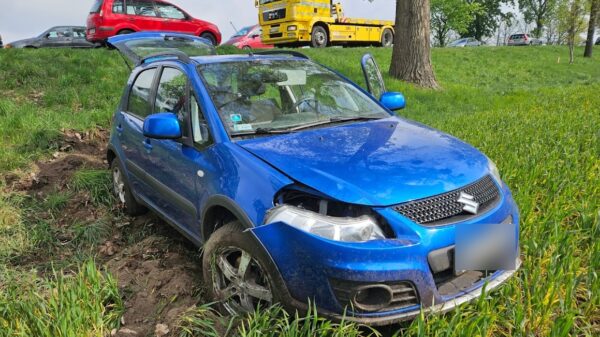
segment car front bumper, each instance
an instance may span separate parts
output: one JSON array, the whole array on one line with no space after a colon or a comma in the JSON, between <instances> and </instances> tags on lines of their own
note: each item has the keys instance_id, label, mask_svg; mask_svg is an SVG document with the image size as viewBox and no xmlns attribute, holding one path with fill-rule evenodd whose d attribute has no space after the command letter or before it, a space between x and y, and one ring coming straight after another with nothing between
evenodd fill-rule
<instances>
[{"instance_id":1,"label":"car front bumper","mask_svg":"<svg viewBox=\"0 0 600 337\"><path fill-rule=\"evenodd\" d=\"M516 270L499 271L477 280L454 292L441 291L441 284L432 269L428 258L431 252L453 246L455 239L455 226L476 226L480 224L502 223L507 217L512 217L517 237L519 215L509 190L504 186L501 201L491 210L478 218L453 225L434 227L421 226L403 217L389 207L375 210L391 225L397 237L393 239L356 243L330 241L307 233L280 222L254 228L250 231L256 236L270 256L286 288L284 292L289 295L286 305L296 309L305 310L309 301L316 306L320 315L335 319L341 319L373 325L383 325L413 318L422 311L443 312L479 296L484 288L491 290L507 280ZM393 286L399 283L406 283L414 288L416 300L407 302L402 306L394 306L375 311L357 310L340 299L338 282L362 285L380 285ZM518 251L518 240L514 251Z\"/></svg>"}]
</instances>

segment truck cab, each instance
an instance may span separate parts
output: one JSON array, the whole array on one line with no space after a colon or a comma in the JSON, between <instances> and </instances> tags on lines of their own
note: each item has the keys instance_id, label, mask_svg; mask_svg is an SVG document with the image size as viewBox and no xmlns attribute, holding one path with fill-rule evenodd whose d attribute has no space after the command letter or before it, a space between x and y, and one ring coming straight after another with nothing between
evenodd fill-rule
<instances>
[{"instance_id":1,"label":"truck cab","mask_svg":"<svg viewBox=\"0 0 600 337\"><path fill-rule=\"evenodd\" d=\"M393 21L375 20L345 17L341 2L335 3L331 0L317 0L309 2L298 0L257 0L255 3L258 9L259 17L259 22L263 30L262 41L267 44L273 44L279 47L294 47L308 45L318 48L334 45L377 45L387 47L393 45L394 33Z\"/></svg>"}]
</instances>

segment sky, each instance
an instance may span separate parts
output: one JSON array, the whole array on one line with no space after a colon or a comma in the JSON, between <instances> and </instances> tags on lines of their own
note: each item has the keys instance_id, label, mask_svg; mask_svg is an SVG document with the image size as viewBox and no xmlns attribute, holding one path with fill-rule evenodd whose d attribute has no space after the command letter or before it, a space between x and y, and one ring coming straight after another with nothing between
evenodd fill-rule
<instances>
[{"instance_id":1,"label":"sky","mask_svg":"<svg viewBox=\"0 0 600 337\"><path fill-rule=\"evenodd\" d=\"M0 33L5 43L21 39L37 36L49 28L60 25L80 25L85 26L86 18L94 0L0 0ZM197 18L216 23L223 35L224 41L234 34L230 21L238 28L257 23L258 19L257 10L254 6L254 0L169 0ZM365 0L341 0L347 17L393 20L395 16L395 0L376 0L372 2Z\"/></svg>"}]
</instances>

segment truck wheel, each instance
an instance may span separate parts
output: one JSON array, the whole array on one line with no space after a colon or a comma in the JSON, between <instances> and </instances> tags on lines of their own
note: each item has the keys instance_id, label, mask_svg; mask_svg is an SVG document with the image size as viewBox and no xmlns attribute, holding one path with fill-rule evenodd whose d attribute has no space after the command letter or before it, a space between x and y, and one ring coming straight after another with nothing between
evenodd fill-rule
<instances>
[{"instance_id":1,"label":"truck wheel","mask_svg":"<svg viewBox=\"0 0 600 337\"><path fill-rule=\"evenodd\" d=\"M381 44L382 47L391 47L393 44L394 40L394 36L392 30L388 28L389 29L385 29L382 35Z\"/></svg>"},{"instance_id":2,"label":"truck wheel","mask_svg":"<svg viewBox=\"0 0 600 337\"><path fill-rule=\"evenodd\" d=\"M268 267L265 254L260 246L252 240L252 234L244 231L244 227L237 221L233 221L220 228L210 236L204 247L203 260L202 258L204 280L209 289L209 294L212 301L219 302L219 306L225 314L236 315L243 315L253 312L259 307L264 308L269 307L278 301L278 294L274 289L274 280Z\"/></svg>"},{"instance_id":3,"label":"truck wheel","mask_svg":"<svg viewBox=\"0 0 600 337\"><path fill-rule=\"evenodd\" d=\"M329 39L328 34L325 28L321 26L315 26L312 31L311 38L311 46L314 48L322 48L327 46L329 42Z\"/></svg>"}]
</instances>

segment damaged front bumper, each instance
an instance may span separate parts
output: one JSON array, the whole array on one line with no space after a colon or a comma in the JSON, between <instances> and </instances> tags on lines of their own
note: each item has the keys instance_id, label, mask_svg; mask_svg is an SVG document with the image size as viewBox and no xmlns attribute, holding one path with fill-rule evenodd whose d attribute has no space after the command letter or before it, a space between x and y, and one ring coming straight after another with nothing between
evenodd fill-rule
<instances>
[{"instance_id":1,"label":"damaged front bumper","mask_svg":"<svg viewBox=\"0 0 600 337\"><path fill-rule=\"evenodd\" d=\"M434 251L450 247L454 244L455 225L429 228L411 222L389 209L377 209L379 213L388 221L396 234L396 238L356 243L332 241L305 232L281 222L261 226L250 230L262 244L274 263L286 289L275 289L281 292L284 307L306 311L309 301L316 306L320 315L333 319L350 321L372 325L385 325L413 318L422 312L444 312L480 296L484 290L489 291L499 286L514 274L516 270L498 271L487 274L472 272L454 274L453 270L434 272L428 256ZM462 226L475 226L482 223L500 223L510 217L514 222L517 238L519 214L509 193L497 208L471 222L456 224ZM517 259L517 268L521 264Z\"/></svg>"}]
</instances>

